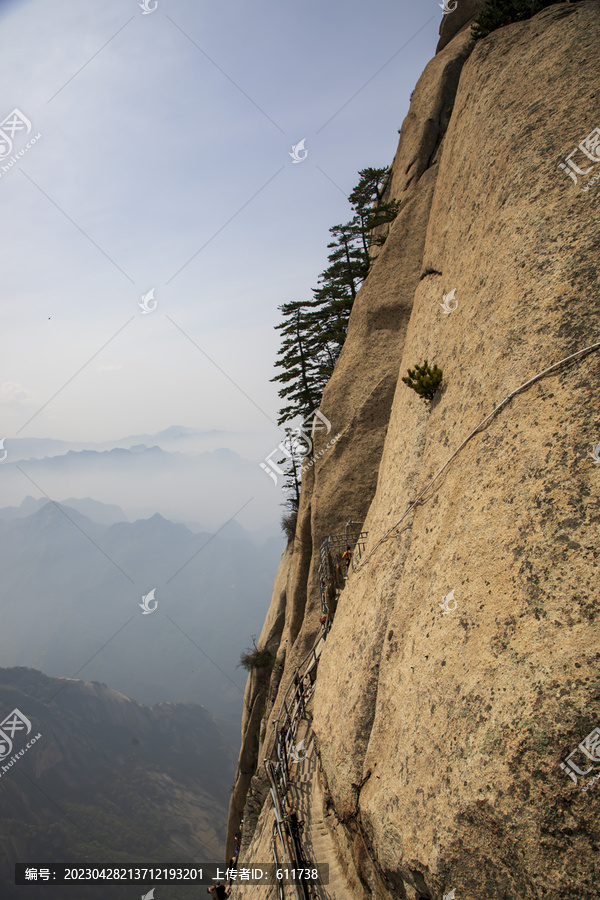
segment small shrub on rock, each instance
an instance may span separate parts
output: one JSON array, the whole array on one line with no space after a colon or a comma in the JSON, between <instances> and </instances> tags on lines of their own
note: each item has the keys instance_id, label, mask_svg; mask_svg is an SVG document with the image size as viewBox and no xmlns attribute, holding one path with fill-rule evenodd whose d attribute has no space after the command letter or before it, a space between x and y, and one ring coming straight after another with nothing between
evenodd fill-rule
<instances>
[{"instance_id":1,"label":"small shrub on rock","mask_svg":"<svg viewBox=\"0 0 600 900\"><path fill-rule=\"evenodd\" d=\"M253 637L253 648L247 648L240 656L240 661L237 667L242 667L248 671L255 669L263 669L272 668L275 662L276 658L267 648L261 650L257 647L255 639Z\"/></svg>"},{"instance_id":2,"label":"small shrub on rock","mask_svg":"<svg viewBox=\"0 0 600 900\"><path fill-rule=\"evenodd\" d=\"M282 528L289 544L293 540L295 535L298 515L297 509L293 509L289 512L287 512L282 516L281 523Z\"/></svg>"},{"instance_id":3,"label":"small shrub on rock","mask_svg":"<svg viewBox=\"0 0 600 900\"><path fill-rule=\"evenodd\" d=\"M436 364L432 369L426 359L422 365L416 364L415 370L408 369L408 375L401 379L405 383L427 402L432 400L442 381L443 372Z\"/></svg>"}]
</instances>

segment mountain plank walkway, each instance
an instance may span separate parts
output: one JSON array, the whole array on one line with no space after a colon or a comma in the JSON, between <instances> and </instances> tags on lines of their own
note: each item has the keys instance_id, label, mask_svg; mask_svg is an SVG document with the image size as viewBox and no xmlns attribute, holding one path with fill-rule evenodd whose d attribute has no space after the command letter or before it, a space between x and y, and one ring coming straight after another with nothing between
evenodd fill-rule
<instances>
[{"instance_id":1,"label":"mountain plank walkway","mask_svg":"<svg viewBox=\"0 0 600 900\"><path fill-rule=\"evenodd\" d=\"M329 864L329 884L317 885L312 892L316 900L347 900L351 897L358 896L355 885L350 884L343 866L338 858L335 841L325 820L324 794L319 771L319 762L310 725L312 717L312 697L307 706L308 719L300 722L296 738L296 747L304 740L300 761L292 766L290 784L287 800L304 825L301 835L303 847L307 858L311 864ZM271 839L274 818L273 803L268 801L267 816L263 814L245 858L238 861L238 866L249 866L254 862L273 862ZM277 900L277 887L232 885L231 900ZM297 900L293 886L288 885L282 890L286 900ZM277 851L281 866L286 867L284 852L278 838Z\"/></svg>"},{"instance_id":2,"label":"mountain plank walkway","mask_svg":"<svg viewBox=\"0 0 600 900\"><path fill-rule=\"evenodd\" d=\"M329 867L329 884L317 887L315 894L320 900L346 900L354 894L349 885L338 857L334 840L324 819L324 797L319 770L319 763L310 726L304 720L298 732L298 741L305 740L303 751L307 756L293 767L289 798L292 806L298 814L299 819L305 823L302 835L303 845L309 862L317 864L327 863Z\"/></svg>"}]
</instances>

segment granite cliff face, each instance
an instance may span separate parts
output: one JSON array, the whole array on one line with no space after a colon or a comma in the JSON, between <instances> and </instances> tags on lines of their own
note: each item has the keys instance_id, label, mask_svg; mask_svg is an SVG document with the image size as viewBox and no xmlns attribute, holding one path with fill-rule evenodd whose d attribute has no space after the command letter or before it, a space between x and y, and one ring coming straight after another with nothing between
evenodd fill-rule
<instances>
[{"instance_id":1,"label":"granite cliff face","mask_svg":"<svg viewBox=\"0 0 600 900\"><path fill-rule=\"evenodd\" d=\"M463 447L413 507L413 502L476 427L512 392L558 361L600 342L599 183L583 190L600 166L578 152L577 164L591 170L575 184L558 165L600 124L600 4L594 0L553 5L530 20L502 27L475 45L468 23L481 4L458 4L462 11L444 18L438 52L419 79L400 137L387 194L401 201L400 213L354 304L347 340L320 407L341 437L316 463L303 485L296 537L284 555L260 642L279 657L272 676L248 679L240 766L230 809L229 845L245 810L240 860L269 859L273 811L261 761L273 752L272 723L294 670L319 635L319 547L352 520L369 533L365 556L350 574L323 650L310 714L317 764L310 778L319 780L332 856L314 861L341 863L347 881L328 889L331 897L439 897L455 889L456 900L596 898L600 881L595 786L582 790L588 779L565 771L560 764L600 723L598 596L600 470L591 453L600 440L600 354L597 347L530 384L502 407ZM400 378L425 358L443 368L443 385L429 408ZM582 772L592 765L594 737L573 760ZM440 303L453 290L457 307L446 315ZM316 434L316 454L330 438Z\"/></svg>"}]
</instances>

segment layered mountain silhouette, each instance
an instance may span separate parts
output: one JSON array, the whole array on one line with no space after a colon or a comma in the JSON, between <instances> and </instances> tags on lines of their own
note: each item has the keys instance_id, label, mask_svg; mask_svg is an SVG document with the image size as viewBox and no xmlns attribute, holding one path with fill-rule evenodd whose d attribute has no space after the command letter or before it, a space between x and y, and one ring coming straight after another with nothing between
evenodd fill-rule
<instances>
[{"instance_id":1,"label":"layered mountain silhouette","mask_svg":"<svg viewBox=\"0 0 600 900\"><path fill-rule=\"evenodd\" d=\"M216 529L243 509L245 522L251 523L252 529L278 523L283 495L255 461L247 459L228 449L220 448L205 452L185 452L166 450L157 444L149 446L130 438L127 445L105 449L69 449L65 452L52 452L40 458L35 454L24 459L21 454L25 448L33 449L34 439L27 439L20 449L18 439L4 442L8 456L0 468L0 490L5 506L16 506L35 491L47 498L99 496L106 504L118 506L125 510L126 518L147 517L158 511L167 518L182 521L202 521L207 527ZM43 441L37 452L52 449L44 445L58 443ZM166 446L179 446L181 441L165 442Z\"/></svg>"},{"instance_id":2,"label":"layered mountain silhouette","mask_svg":"<svg viewBox=\"0 0 600 900\"><path fill-rule=\"evenodd\" d=\"M143 444L149 446L157 445L166 450L194 451L216 449L213 445L216 440L221 447L224 443L236 438L237 433L213 429L195 429L182 426L171 426L157 433L132 435L110 441L69 441L46 438L27 437L6 439L6 446L12 461L63 455L68 451L91 450L101 451L113 449L118 447L127 449L135 445Z\"/></svg>"},{"instance_id":3,"label":"layered mountain silhouette","mask_svg":"<svg viewBox=\"0 0 600 900\"><path fill-rule=\"evenodd\" d=\"M207 706L233 745L238 745L244 680L237 666L240 654L258 631L268 605L270 586L282 548L282 539L270 539L258 548L239 524L231 522L217 534L194 532L157 514L148 519L107 525L95 522L70 505L47 502L30 515L17 518L14 510L0 510L0 655L5 666L32 666L50 675L100 681L147 705L161 701L191 701ZM84 501L79 506L111 517L113 508L100 509L96 501ZM157 605L152 613L144 612L142 598L152 591Z\"/></svg>"},{"instance_id":4,"label":"layered mountain silhouette","mask_svg":"<svg viewBox=\"0 0 600 900\"><path fill-rule=\"evenodd\" d=\"M128 517L118 505L106 504L87 498L80 499L70 498L65 500L63 505L67 506L100 524L108 525L123 521L127 521ZM6 521L23 518L36 512L49 502L47 497L36 499L28 495L18 507L7 507L0 510L0 519Z\"/></svg>"}]
</instances>

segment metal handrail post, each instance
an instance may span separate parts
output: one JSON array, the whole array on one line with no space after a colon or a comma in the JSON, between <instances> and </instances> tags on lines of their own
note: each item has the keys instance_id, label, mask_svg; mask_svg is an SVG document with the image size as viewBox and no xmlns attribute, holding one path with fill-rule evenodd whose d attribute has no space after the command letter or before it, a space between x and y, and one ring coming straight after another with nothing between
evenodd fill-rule
<instances>
[{"instance_id":1,"label":"metal handrail post","mask_svg":"<svg viewBox=\"0 0 600 900\"><path fill-rule=\"evenodd\" d=\"M275 780L273 775L271 761L265 760L265 766L272 788L271 792L273 797L276 816L287 864L295 867L296 851L291 836L286 816L284 815ZM297 886L294 883L293 887L296 900L302 900L298 892ZM288 836L286 841L280 827L281 822L285 827L285 831ZM290 843L292 847L292 851L290 854Z\"/></svg>"},{"instance_id":2,"label":"metal handrail post","mask_svg":"<svg viewBox=\"0 0 600 900\"><path fill-rule=\"evenodd\" d=\"M274 824L272 835L272 851L275 864L276 870L280 868L279 859L276 846L276 837L279 830L277 819ZM285 900L285 894L282 882L277 881L277 896L278 900Z\"/></svg>"}]
</instances>

